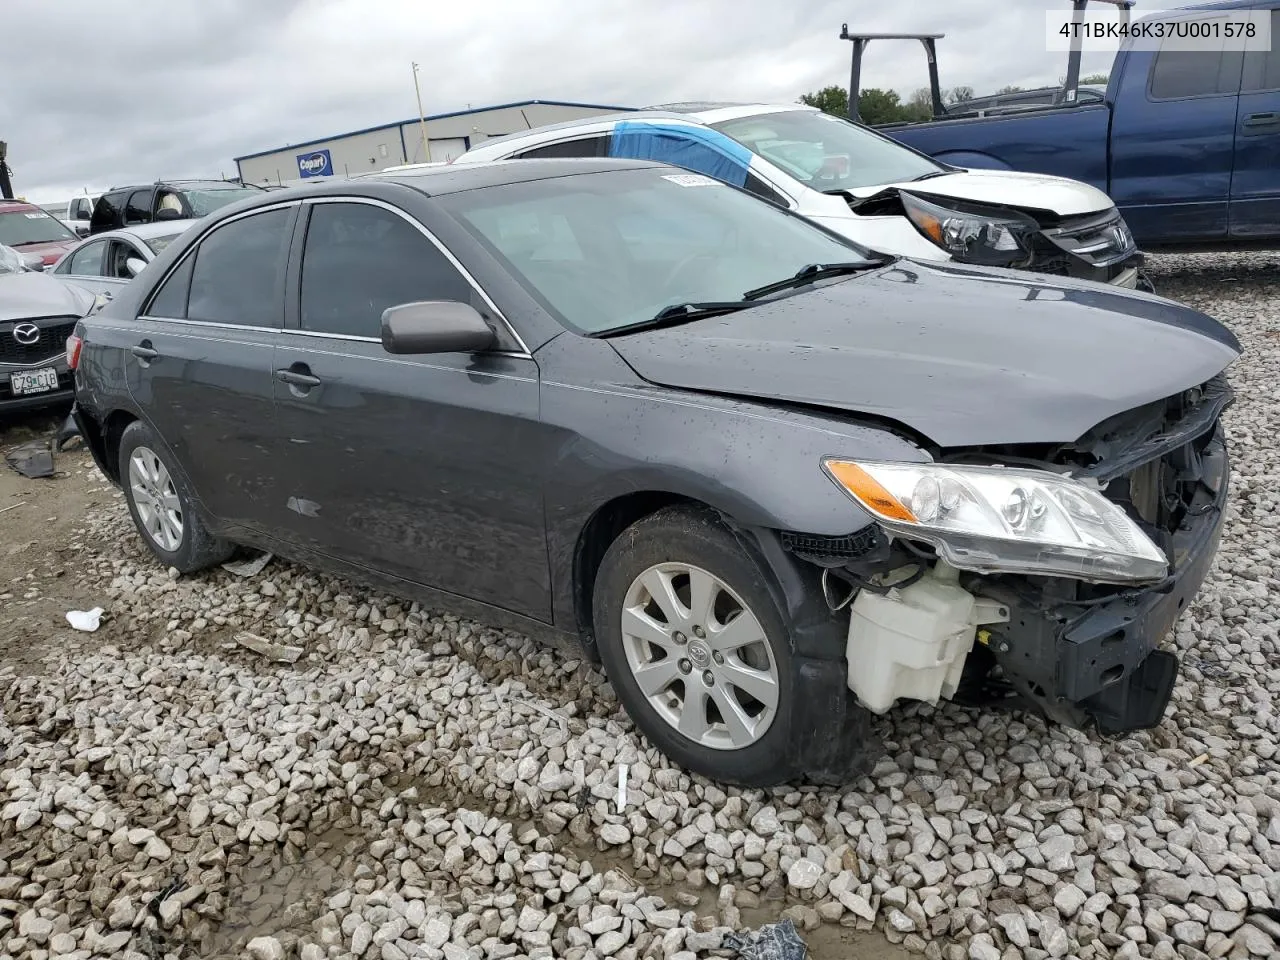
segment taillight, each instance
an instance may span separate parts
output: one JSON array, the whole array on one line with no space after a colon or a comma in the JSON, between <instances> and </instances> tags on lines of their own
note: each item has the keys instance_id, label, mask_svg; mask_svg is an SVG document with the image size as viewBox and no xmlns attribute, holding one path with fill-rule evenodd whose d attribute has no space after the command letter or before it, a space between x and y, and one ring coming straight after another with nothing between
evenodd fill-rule
<instances>
[{"instance_id":1,"label":"taillight","mask_svg":"<svg viewBox=\"0 0 1280 960\"><path fill-rule=\"evenodd\" d=\"M77 369L79 359L83 343L82 338L73 334L66 339L66 362L69 369L73 371Z\"/></svg>"}]
</instances>

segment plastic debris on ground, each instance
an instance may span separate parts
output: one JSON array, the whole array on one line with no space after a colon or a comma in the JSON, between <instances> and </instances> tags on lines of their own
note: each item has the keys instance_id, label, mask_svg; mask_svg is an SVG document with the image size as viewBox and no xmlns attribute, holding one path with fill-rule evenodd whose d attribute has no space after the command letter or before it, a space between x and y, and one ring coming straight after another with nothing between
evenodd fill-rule
<instances>
[{"instance_id":1,"label":"plastic debris on ground","mask_svg":"<svg viewBox=\"0 0 1280 960\"><path fill-rule=\"evenodd\" d=\"M731 955L739 960L804 960L809 956L807 948L796 929L792 920L787 919L777 923L767 924L750 933L731 933L724 936L723 947L733 951Z\"/></svg>"},{"instance_id":2,"label":"plastic debris on ground","mask_svg":"<svg viewBox=\"0 0 1280 960\"><path fill-rule=\"evenodd\" d=\"M88 611L69 611L66 615L67 621L74 629L85 632L94 632L99 628L101 616L105 610L100 607L95 607Z\"/></svg>"},{"instance_id":3,"label":"plastic debris on ground","mask_svg":"<svg viewBox=\"0 0 1280 960\"><path fill-rule=\"evenodd\" d=\"M14 448L5 454L6 462L21 475L32 479L50 477L55 474L53 455L48 440L27 442Z\"/></svg>"},{"instance_id":4,"label":"plastic debris on ground","mask_svg":"<svg viewBox=\"0 0 1280 960\"><path fill-rule=\"evenodd\" d=\"M294 663L304 655L305 649L301 647L277 644L246 631L235 634L234 639L236 643L266 658L280 662Z\"/></svg>"},{"instance_id":5,"label":"plastic debris on ground","mask_svg":"<svg viewBox=\"0 0 1280 960\"><path fill-rule=\"evenodd\" d=\"M69 414L55 435L53 442L53 451L60 452L72 441L83 441L77 425L72 414Z\"/></svg>"},{"instance_id":6,"label":"plastic debris on ground","mask_svg":"<svg viewBox=\"0 0 1280 960\"><path fill-rule=\"evenodd\" d=\"M273 554L268 552L247 560L231 561L221 564L222 568L235 575L242 577L254 576L261 572L273 558Z\"/></svg>"}]
</instances>

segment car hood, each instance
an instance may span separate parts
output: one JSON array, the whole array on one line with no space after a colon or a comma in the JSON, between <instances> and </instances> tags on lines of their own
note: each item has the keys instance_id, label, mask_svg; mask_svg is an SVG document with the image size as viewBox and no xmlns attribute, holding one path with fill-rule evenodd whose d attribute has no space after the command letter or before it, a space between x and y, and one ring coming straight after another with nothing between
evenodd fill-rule
<instances>
[{"instance_id":1,"label":"car hood","mask_svg":"<svg viewBox=\"0 0 1280 960\"><path fill-rule=\"evenodd\" d=\"M1103 192L1085 183L1051 175L991 170L966 170L921 180L874 186L850 191L856 198L863 199L890 189L899 189L928 198L961 200L1027 210L1043 210L1062 216L1075 216L1105 211L1113 206L1111 199Z\"/></svg>"},{"instance_id":2,"label":"car hood","mask_svg":"<svg viewBox=\"0 0 1280 960\"><path fill-rule=\"evenodd\" d=\"M33 272L0 276L0 321L60 316L84 317L94 304L95 296L91 293L47 274Z\"/></svg>"},{"instance_id":3,"label":"car hood","mask_svg":"<svg viewBox=\"0 0 1280 960\"><path fill-rule=\"evenodd\" d=\"M25 244L14 248L17 252L24 255L31 254L39 254L47 265L54 262L64 254L78 244L81 238L77 237L59 240Z\"/></svg>"},{"instance_id":4,"label":"car hood","mask_svg":"<svg viewBox=\"0 0 1280 960\"><path fill-rule=\"evenodd\" d=\"M1081 281L979 267L900 260L874 271L729 315L615 337L608 340L642 379L667 387L828 407L902 423L942 447L1071 442L1108 417L1204 383L1239 356L1239 343L1225 327L1204 314L1159 297Z\"/></svg>"}]
</instances>

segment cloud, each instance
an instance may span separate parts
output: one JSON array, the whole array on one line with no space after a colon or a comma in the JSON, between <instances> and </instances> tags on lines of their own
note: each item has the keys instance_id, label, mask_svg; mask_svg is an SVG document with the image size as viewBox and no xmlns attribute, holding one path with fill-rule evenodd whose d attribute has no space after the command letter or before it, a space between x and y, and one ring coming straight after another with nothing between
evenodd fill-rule
<instances>
[{"instance_id":1,"label":"cloud","mask_svg":"<svg viewBox=\"0 0 1280 960\"><path fill-rule=\"evenodd\" d=\"M943 32L938 59L943 86L966 84L983 93L1011 83L1027 86L1054 83L1065 71L1064 57L1044 50L1044 6L993 5L987 0L919 0L874 6L831 0L545 0L454 4L428 0L121 0L63 0L57 3L19 3L6 10L6 40L4 108L0 112L0 135L8 141L16 191L47 203L83 189L164 177L234 175L232 157L412 117L416 112L409 62L418 61L427 113L534 98L636 105L694 99L794 101L800 94L830 84L847 85L850 45L837 39L843 21L868 32ZM868 48L863 85L895 88L905 95L928 82L923 51L915 42L879 41ZM1085 72L1107 69L1108 56L1085 57Z\"/></svg>"}]
</instances>

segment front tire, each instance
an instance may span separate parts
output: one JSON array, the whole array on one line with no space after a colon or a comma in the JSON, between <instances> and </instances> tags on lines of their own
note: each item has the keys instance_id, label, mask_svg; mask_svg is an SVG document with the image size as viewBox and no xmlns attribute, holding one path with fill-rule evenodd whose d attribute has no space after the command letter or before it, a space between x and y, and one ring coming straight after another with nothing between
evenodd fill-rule
<instances>
[{"instance_id":1,"label":"front tire","mask_svg":"<svg viewBox=\"0 0 1280 960\"><path fill-rule=\"evenodd\" d=\"M623 532L607 551L598 570L593 597L595 635L606 671L630 717L650 741L683 767L717 781L748 786L772 786L795 776L792 717L798 685L786 624L769 589L766 570L712 513L686 508L668 508L642 520Z\"/></svg>"},{"instance_id":2,"label":"front tire","mask_svg":"<svg viewBox=\"0 0 1280 960\"><path fill-rule=\"evenodd\" d=\"M160 561L184 574L198 571L225 561L232 555L235 546L212 535L194 508L194 497L185 475L150 427L136 420L126 428L121 437L118 454L118 470L131 516L145 545Z\"/></svg>"}]
</instances>

